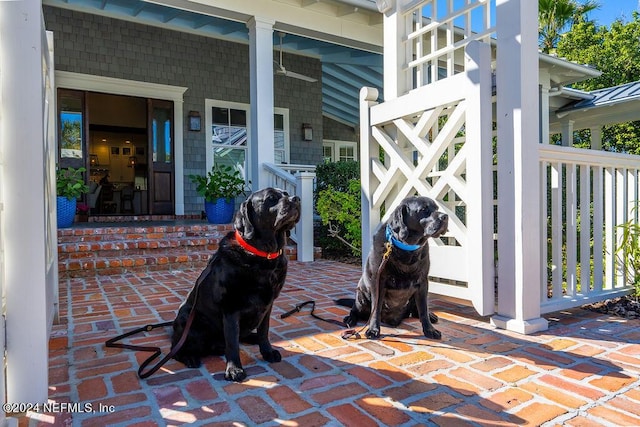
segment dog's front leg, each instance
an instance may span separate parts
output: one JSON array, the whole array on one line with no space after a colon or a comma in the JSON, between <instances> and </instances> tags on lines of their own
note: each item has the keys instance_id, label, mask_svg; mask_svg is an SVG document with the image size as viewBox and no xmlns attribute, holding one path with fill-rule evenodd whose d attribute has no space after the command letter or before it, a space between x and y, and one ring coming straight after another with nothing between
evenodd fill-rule
<instances>
[{"instance_id":1,"label":"dog's front leg","mask_svg":"<svg viewBox=\"0 0 640 427\"><path fill-rule=\"evenodd\" d=\"M370 339L377 339L380 335L380 323L382 307L382 300L384 297L384 288L379 276L379 271L373 278L372 283L370 283L371 295L371 310L368 329L365 333L366 337Z\"/></svg>"},{"instance_id":2,"label":"dog's front leg","mask_svg":"<svg viewBox=\"0 0 640 427\"><path fill-rule=\"evenodd\" d=\"M225 353L226 361L225 380L232 381L240 382L246 378L246 374L242 366L239 353L239 312L233 312L223 314L223 323L225 343Z\"/></svg>"},{"instance_id":3,"label":"dog's front leg","mask_svg":"<svg viewBox=\"0 0 640 427\"><path fill-rule=\"evenodd\" d=\"M430 314L428 310L428 284L426 283L420 285L416 298L416 302L419 318L421 322L424 336L428 338L437 339L441 339L441 333L437 330L435 328L431 322L430 318Z\"/></svg>"},{"instance_id":4,"label":"dog's front leg","mask_svg":"<svg viewBox=\"0 0 640 427\"><path fill-rule=\"evenodd\" d=\"M269 341L269 327L272 308L271 304L265 313L265 314L257 329L257 335L260 352L264 360L270 363L279 362L281 361L281 356L278 350L272 347Z\"/></svg>"}]
</instances>

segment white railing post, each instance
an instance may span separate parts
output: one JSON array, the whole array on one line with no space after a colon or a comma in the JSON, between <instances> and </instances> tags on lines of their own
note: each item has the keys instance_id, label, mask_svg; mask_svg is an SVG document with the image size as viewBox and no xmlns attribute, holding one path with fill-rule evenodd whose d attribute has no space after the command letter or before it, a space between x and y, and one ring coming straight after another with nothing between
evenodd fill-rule
<instances>
[{"instance_id":1,"label":"white railing post","mask_svg":"<svg viewBox=\"0 0 640 427\"><path fill-rule=\"evenodd\" d=\"M406 54L406 49L404 41L404 37L408 32L406 26L406 19L401 12L401 0L389 0L383 3L387 6L379 11L383 12L383 59L384 73L383 80L384 96L385 100L391 100L408 91L406 73L401 67L408 62Z\"/></svg>"},{"instance_id":2,"label":"white railing post","mask_svg":"<svg viewBox=\"0 0 640 427\"><path fill-rule=\"evenodd\" d=\"M541 261L539 163L538 82L537 3L529 0L496 0L497 43L496 56L498 154L498 239L499 272L497 315L491 318L495 326L526 334L547 329L548 323L541 315Z\"/></svg>"},{"instance_id":3,"label":"white railing post","mask_svg":"<svg viewBox=\"0 0 640 427\"><path fill-rule=\"evenodd\" d=\"M47 227L48 203L55 198L45 177L51 177L50 164L45 148L44 108L45 86L43 71L43 59L48 53L44 31L41 2L35 1L0 2L0 85L2 92L0 99L2 164L0 168L3 189L0 202L2 206L0 248L4 270L0 276L6 320L6 364L0 378L6 374L6 398L8 402L46 402L48 391L48 316L52 311L52 300L47 298L47 291L52 288L49 258L45 241L48 233L56 233L55 227ZM35 167L28 168L23 164L26 156Z\"/></svg>"},{"instance_id":4,"label":"white railing post","mask_svg":"<svg viewBox=\"0 0 640 427\"><path fill-rule=\"evenodd\" d=\"M377 104L378 93L377 89L364 87L360 91L360 148L361 202L362 258L362 264L364 265L371 246L373 233L374 229L380 221L380 214L379 209L374 210L373 195L374 186L377 182L373 182L374 176L372 173L372 162L371 155L377 152L378 146L372 137L371 133L370 118L370 106Z\"/></svg>"},{"instance_id":5,"label":"white railing post","mask_svg":"<svg viewBox=\"0 0 640 427\"><path fill-rule=\"evenodd\" d=\"M468 149L467 172L468 198L466 202L468 209L467 215L468 253L474 255L468 257L469 271L474 273L474 278L469 281L474 306L481 316L494 313L494 295L493 288L494 278L493 211L493 195L492 128L486 124L492 122L491 49L489 44L473 40L465 49L465 67L469 87L468 92L469 112L466 117L466 140L465 145Z\"/></svg>"},{"instance_id":6,"label":"white railing post","mask_svg":"<svg viewBox=\"0 0 640 427\"><path fill-rule=\"evenodd\" d=\"M315 173L305 172L299 172L295 174L296 180L296 189L297 193L301 199L301 219L296 228L297 244L297 257L298 261L309 262L314 260L313 222L313 186L315 177Z\"/></svg>"}]
</instances>

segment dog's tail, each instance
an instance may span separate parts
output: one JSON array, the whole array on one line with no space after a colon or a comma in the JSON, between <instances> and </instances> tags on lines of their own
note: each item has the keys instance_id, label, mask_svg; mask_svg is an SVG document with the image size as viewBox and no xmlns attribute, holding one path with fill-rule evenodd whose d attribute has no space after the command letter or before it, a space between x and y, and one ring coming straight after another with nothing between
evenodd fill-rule
<instances>
[{"instance_id":1,"label":"dog's tail","mask_svg":"<svg viewBox=\"0 0 640 427\"><path fill-rule=\"evenodd\" d=\"M340 306L351 308L354 306L355 300L354 298L340 298L333 301Z\"/></svg>"}]
</instances>

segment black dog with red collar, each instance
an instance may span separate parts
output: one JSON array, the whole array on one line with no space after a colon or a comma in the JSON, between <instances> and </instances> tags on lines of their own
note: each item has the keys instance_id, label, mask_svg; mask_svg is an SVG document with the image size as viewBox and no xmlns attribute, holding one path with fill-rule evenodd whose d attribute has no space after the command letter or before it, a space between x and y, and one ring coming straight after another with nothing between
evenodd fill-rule
<instances>
[{"instance_id":1,"label":"black dog with red collar","mask_svg":"<svg viewBox=\"0 0 640 427\"><path fill-rule=\"evenodd\" d=\"M239 345L240 341L258 344L263 359L268 362L277 362L281 360L280 352L271 346L268 335L270 317L273 303L283 287L287 271L287 259L283 252L289 232L300 218L300 199L296 196L291 197L283 190L267 188L251 194L241 205L234 218L234 231L229 232L220 242L218 250L211 258L187 298L181 306L173 323L172 347L184 341L174 358L189 367L200 367L201 357L225 354L226 360L225 380L240 381L247 377L240 360ZM190 315L194 310L193 320L184 340L182 337Z\"/></svg>"}]
</instances>

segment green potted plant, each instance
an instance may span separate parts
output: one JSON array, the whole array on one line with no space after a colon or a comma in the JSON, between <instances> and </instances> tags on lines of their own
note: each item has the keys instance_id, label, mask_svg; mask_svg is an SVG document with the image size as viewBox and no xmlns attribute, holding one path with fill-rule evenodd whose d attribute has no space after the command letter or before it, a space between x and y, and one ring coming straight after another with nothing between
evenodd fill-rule
<instances>
[{"instance_id":1,"label":"green potted plant","mask_svg":"<svg viewBox=\"0 0 640 427\"><path fill-rule=\"evenodd\" d=\"M205 176L201 175L189 175L189 179L197 185L196 191L205 198L205 210L209 223L223 224L232 222L235 206L235 198L241 194L245 194L246 183L239 170L233 168L227 165L219 165L214 167Z\"/></svg>"},{"instance_id":2,"label":"green potted plant","mask_svg":"<svg viewBox=\"0 0 640 427\"><path fill-rule=\"evenodd\" d=\"M73 223L76 212L76 208L77 198L83 194L88 192L89 188L85 183L82 173L86 171L85 167L76 168L58 169L56 173L57 212L57 224L58 228L69 228Z\"/></svg>"}]
</instances>

